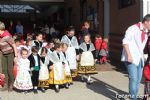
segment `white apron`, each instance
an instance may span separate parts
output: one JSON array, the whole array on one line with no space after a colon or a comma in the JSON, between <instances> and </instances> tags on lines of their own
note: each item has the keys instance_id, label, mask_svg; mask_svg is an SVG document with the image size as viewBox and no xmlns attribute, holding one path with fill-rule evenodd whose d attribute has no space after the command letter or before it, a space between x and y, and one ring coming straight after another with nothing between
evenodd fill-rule
<instances>
[{"instance_id":1,"label":"white apron","mask_svg":"<svg viewBox=\"0 0 150 100\"><path fill-rule=\"evenodd\" d=\"M39 80L45 80L49 79L49 72L46 64L44 64L41 60L41 63L40 61L41 65L39 73Z\"/></svg>"},{"instance_id":2,"label":"white apron","mask_svg":"<svg viewBox=\"0 0 150 100\"><path fill-rule=\"evenodd\" d=\"M67 75L71 75L70 67L68 61L65 61L65 74Z\"/></svg>"},{"instance_id":3,"label":"white apron","mask_svg":"<svg viewBox=\"0 0 150 100\"><path fill-rule=\"evenodd\" d=\"M53 63L54 76L54 80L59 81L64 80L64 73L63 69L64 71L63 67L62 62L58 62L54 64Z\"/></svg>"},{"instance_id":4,"label":"white apron","mask_svg":"<svg viewBox=\"0 0 150 100\"><path fill-rule=\"evenodd\" d=\"M80 65L83 66L94 66L94 59L93 55L90 51L86 51L81 54L81 58Z\"/></svg>"},{"instance_id":5,"label":"white apron","mask_svg":"<svg viewBox=\"0 0 150 100\"><path fill-rule=\"evenodd\" d=\"M70 69L75 70L73 69L77 69L76 55L76 52L74 47L68 47L67 52L66 50L66 55L69 62L70 68Z\"/></svg>"}]
</instances>

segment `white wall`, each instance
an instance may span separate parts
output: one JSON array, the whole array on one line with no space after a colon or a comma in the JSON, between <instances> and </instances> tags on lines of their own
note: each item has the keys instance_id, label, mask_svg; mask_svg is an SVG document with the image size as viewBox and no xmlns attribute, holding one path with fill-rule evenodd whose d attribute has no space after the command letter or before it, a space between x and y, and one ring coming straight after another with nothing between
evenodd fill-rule
<instances>
[{"instance_id":1,"label":"white wall","mask_svg":"<svg viewBox=\"0 0 150 100\"><path fill-rule=\"evenodd\" d=\"M140 10L141 16L141 20L146 14L150 14L150 0L140 0L140 6L141 12Z\"/></svg>"}]
</instances>

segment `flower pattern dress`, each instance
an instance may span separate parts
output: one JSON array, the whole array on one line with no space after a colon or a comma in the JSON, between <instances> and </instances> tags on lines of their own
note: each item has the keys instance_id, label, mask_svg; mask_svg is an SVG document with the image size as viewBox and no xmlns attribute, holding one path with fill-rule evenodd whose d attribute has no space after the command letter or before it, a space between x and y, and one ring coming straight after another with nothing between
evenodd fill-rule
<instances>
[{"instance_id":1,"label":"flower pattern dress","mask_svg":"<svg viewBox=\"0 0 150 100\"><path fill-rule=\"evenodd\" d=\"M33 88L31 78L30 72L29 74L30 68L29 69L30 65L30 61L27 59L25 59L21 58L18 62L18 73L15 80L14 85L15 88L21 90L29 90Z\"/></svg>"}]
</instances>

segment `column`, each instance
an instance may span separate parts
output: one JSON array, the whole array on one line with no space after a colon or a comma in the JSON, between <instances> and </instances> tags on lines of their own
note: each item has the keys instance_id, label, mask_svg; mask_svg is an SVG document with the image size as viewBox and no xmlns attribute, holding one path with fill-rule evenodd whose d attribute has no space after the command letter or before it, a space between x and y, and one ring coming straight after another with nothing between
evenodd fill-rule
<instances>
[{"instance_id":1,"label":"column","mask_svg":"<svg viewBox=\"0 0 150 100\"><path fill-rule=\"evenodd\" d=\"M110 1L108 0L103 0L104 4L104 37L108 37L110 32Z\"/></svg>"},{"instance_id":2,"label":"column","mask_svg":"<svg viewBox=\"0 0 150 100\"><path fill-rule=\"evenodd\" d=\"M140 0L140 17L141 21L146 14L150 14L150 8L149 10L150 6L150 0Z\"/></svg>"}]
</instances>

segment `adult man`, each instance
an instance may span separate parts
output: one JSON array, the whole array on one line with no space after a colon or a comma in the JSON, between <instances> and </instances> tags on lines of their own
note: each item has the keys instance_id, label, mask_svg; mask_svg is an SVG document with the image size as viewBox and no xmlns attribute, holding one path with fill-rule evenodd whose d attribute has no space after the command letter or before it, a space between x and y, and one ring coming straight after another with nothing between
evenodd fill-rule
<instances>
[{"instance_id":1,"label":"adult man","mask_svg":"<svg viewBox=\"0 0 150 100\"><path fill-rule=\"evenodd\" d=\"M126 31L125 36L123 40L123 46L122 59L120 60L124 61L128 71L129 77L129 91L131 100L137 100L136 96L137 96L141 79L142 77L144 62L143 50L147 41L147 33L149 29L150 31L150 13L143 18L142 22L140 22L136 24L129 27Z\"/></svg>"},{"instance_id":2,"label":"adult man","mask_svg":"<svg viewBox=\"0 0 150 100\"><path fill-rule=\"evenodd\" d=\"M23 30L23 26L20 21L18 21L16 27L16 33L21 36L22 36L24 32Z\"/></svg>"}]
</instances>

